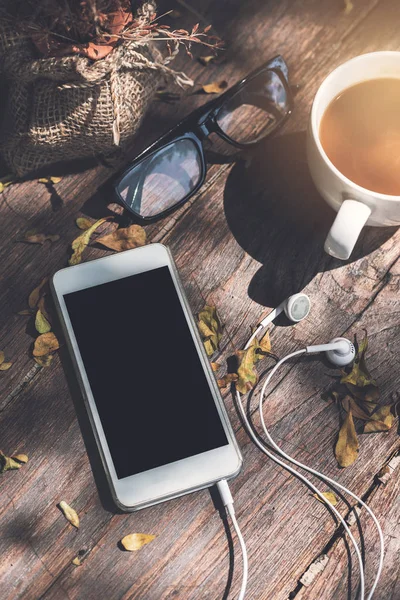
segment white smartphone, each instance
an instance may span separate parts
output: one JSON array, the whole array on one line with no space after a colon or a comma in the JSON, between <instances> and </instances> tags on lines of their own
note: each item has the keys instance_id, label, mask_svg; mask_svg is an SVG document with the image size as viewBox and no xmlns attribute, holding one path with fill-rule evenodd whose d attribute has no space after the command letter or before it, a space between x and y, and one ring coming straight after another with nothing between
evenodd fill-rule
<instances>
[{"instance_id":1,"label":"white smartphone","mask_svg":"<svg viewBox=\"0 0 400 600\"><path fill-rule=\"evenodd\" d=\"M52 290L83 396L115 503L124 510L137 510L211 485L223 478L231 478L240 471L242 460L229 420L170 253L162 244L152 244L57 271L52 280Z\"/></svg>"}]
</instances>

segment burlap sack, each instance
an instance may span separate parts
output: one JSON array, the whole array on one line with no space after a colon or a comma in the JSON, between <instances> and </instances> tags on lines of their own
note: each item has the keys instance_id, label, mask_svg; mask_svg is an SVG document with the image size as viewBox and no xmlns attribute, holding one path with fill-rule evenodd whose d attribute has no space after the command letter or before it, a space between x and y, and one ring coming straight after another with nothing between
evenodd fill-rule
<instances>
[{"instance_id":1,"label":"burlap sack","mask_svg":"<svg viewBox=\"0 0 400 600\"><path fill-rule=\"evenodd\" d=\"M150 45L144 46L137 42L127 41L117 47L105 58L94 62L86 58L78 56L38 59L31 41L0 21L0 73L8 79L6 105L0 127L0 152L11 172L18 176L25 176L55 162L111 154L130 140L137 130L149 103L157 88L166 77L174 77L180 83L185 83L183 74L176 73L167 67L158 50Z\"/></svg>"}]
</instances>

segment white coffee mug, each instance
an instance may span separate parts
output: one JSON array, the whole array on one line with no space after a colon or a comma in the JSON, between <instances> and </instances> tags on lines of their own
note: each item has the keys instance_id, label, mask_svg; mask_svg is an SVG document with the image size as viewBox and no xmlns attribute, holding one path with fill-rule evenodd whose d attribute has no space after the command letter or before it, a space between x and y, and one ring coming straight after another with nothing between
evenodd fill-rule
<instances>
[{"instance_id":1,"label":"white coffee mug","mask_svg":"<svg viewBox=\"0 0 400 600\"><path fill-rule=\"evenodd\" d=\"M319 136L319 129L322 117L330 102L348 87L366 80L382 78L400 78L400 52L382 51L365 54L352 59L338 67L324 80L315 97L312 107L307 140L307 152L309 168L314 182L321 195L338 213L325 242L324 248L327 253L342 260L349 258L360 233L365 224L376 226L387 226L400 225L400 197L373 192L354 183L339 171L328 158L321 144Z\"/></svg>"}]
</instances>

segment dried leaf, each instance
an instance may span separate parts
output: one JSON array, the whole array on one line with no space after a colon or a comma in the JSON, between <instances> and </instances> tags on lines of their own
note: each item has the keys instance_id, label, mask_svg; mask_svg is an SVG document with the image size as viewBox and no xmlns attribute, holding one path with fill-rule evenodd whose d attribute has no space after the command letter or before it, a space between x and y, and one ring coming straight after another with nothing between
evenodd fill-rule
<instances>
[{"instance_id":1,"label":"dried leaf","mask_svg":"<svg viewBox=\"0 0 400 600\"><path fill-rule=\"evenodd\" d=\"M17 314L21 316L32 316L32 314L33 314L31 310L27 309L21 311L20 310Z\"/></svg>"},{"instance_id":2,"label":"dried leaf","mask_svg":"<svg viewBox=\"0 0 400 600\"><path fill-rule=\"evenodd\" d=\"M364 429L364 433L370 433L384 431L388 431L393 426L395 418L391 411L391 405L383 405L376 410L371 416L370 414L370 420L365 424Z\"/></svg>"},{"instance_id":3,"label":"dried leaf","mask_svg":"<svg viewBox=\"0 0 400 600\"><path fill-rule=\"evenodd\" d=\"M208 94L218 94L222 92L223 90L227 88L228 84L225 80L220 82L214 82L202 86L203 91Z\"/></svg>"},{"instance_id":4,"label":"dried leaf","mask_svg":"<svg viewBox=\"0 0 400 600\"><path fill-rule=\"evenodd\" d=\"M204 66L208 66L210 63L215 62L216 58L216 56L214 55L209 55L207 56L202 56L198 58L199 62Z\"/></svg>"},{"instance_id":5,"label":"dried leaf","mask_svg":"<svg viewBox=\"0 0 400 600\"><path fill-rule=\"evenodd\" d=\"M82 230L86 230L90 228L92 226L93 222L89 219L85 217L78 217L75 222L76 222L77 227Z\"/></svg>"},{"instance_id":6,"label":"dried leaf","mask_svg":"<svg viewBox=\"0 0 400 600\"><path fill-rule=\"evenodd\" d=\"M28 456L25 454L18 454L11 457L15 460L21 463L26 464L28 461Z\"/></svg>"},{"instance_id":7,"label":"dried leaf","mask_svg":"<svg viewBox=\"0 0 400 600\"><path fill-rule=\"evenodd\" d=\"M51 320L48 312L46 306L46 295L43 295L39 300L37 307L41 312L42 314L51 325Z\"/></svg>"},{"instance_id":8,"label":"dried leaf","mask_svg":"<svg viewBox=\"0 0 400 600\"><path fill-rule=\"evenodd\" d=\"M228 373L223 377L217 380L217 383L220 389L227 387L230 383L238 381L238 374L234 373Z\"/></svg>"},{"instance_id":9,"label":"dried leaf","mask_svg":"<svg viewBox=\"0 0 400 600\"><path fill-rule=\"evenodd\" d=\"M271 344L268 330L264 335L258 343L258 354L263 353L270 354L271 352Z\"/></svg>"},{"instance_id":10,"label":"dried leaf","mask_svg":"<svg viewBox=\"0 0 400 600\"><path fill-rule=\"evenodd\" d=\"M354 6L352 0L344 0L345 7L344 10L345 14L348 14L353 10Z\"/></svg>"},{"instance_id":11,"label":"dried leaf","mask_svg":"<svg viewBox=\"0 0 400 600\"><path fill-rule=\"evenodd\" d=\"M335 506L338 504L338 500L336 496L333 492L322 492L322 496L332 505ZM324 500L317 494L313 494L313 495L316 499L322 503L324 503Z\"/></svg>"},{"instance_id":12,"label":"dried leaf","mask_svg":"<svg viewBox=\"0 0 400 600\"><path fill-rule=\"evenodd\" d=\"M205 305L201 312L198 315L198 326L204 345L207 355L210 356L219 348L219 343L222 337L222 325L217 314L215 306Z\"/></svg>"},{"instance_id":13,"label":"dried leaf","mask_svg":"<svg viewBox=\"0 0 400 600\"><path fill-rule=\"evenodd\" d=\"M82 255L87 246L90 241L91 236L95 230L108 220L108 217L99 220L94 223L74 240L71 245L73 252L72 256L70 258L68 263L70 266L75 265L80 263L82 259Z\"/></svg>"},{"instance_id":14,"label":"dried leaf","mask_svg":"<svg viewBox=\"0 0 400 600\"><path fill-rule=\"evenodd\" d=\"M145 545L149 543L155 539L156 535L143 534L139 533L130 534L125 536L121 541L122 546L128 551L136 551L140 549Z\"/></svg>"},{"instance_id":15,"label":"dried leaf","mask_svg":"<svg viewBox=\"0 0 400 600\"><path fill-rule=\"evenodd\" d=\"M368 346L368 342L367 333L365 332L364 338L359 345L356 357L355 358L351 372L341 378L341 383L346 384L350 384L359 387L372 386L376 387L376 383L369 373L365 361L365 356Z\"/></svg>"},{"instance_id":16,"label":"dried leaf","mask_svg":"<svg viewBox=\"0 0 400 600\"><path fill-rule=\"evenodd\" d=\"M118 252L142 246L146 244L146 231L140 226L135 224L125 228L117 229L112 233L96 239L96 242L108 248Z\"/></svg>"},{"instance_id":17,"label":"dried leaf","mask_svg":"<svg viewBox=\"0 0 400 600\"><path fill-rule=\"evenodd\" d=\"M82 562L80 558L78 557L80 556L76 556L71 562L73 565L77 566L81 566Z\"/></svg>"},{"instance_id":18,"label":"dried leaf","mask_svg":"<svg viewBox=\"0 0 400 600\"><path fill-rule=\"evenodd\" d=\"M55 184L59 183L62 179L61 177L50 176L50 177L39 178L38 181L38 182L48 184L48 183Z\"/></svg>"},{"instance_id":19,"label":"dried leaf","mask_svg":"<svg viewBox=\"0 0 400 600\"><path fill-rule=\"evenodd\" d=\"M211 363L211 367L213 371L213 372L217 372L220 369L221 365L220 363L216 362L211 362L210 365Z\"/></svg>"},{"instance_id":20,"label":"dried leaf","mask_svg":"<svg viewBox=\"0 0 400 600\"><path fill-rule=\"evenodd\" d=\"M35 232L37 231L29 231L25 233L23 238L17 241L26 243L37 244L43 245L46 241L50 241L52 243L58 241L60 238L60 236L55 234L55 235L40 233Z\"/></svg>"},{"instance_id":21,"label":"dried leaf","mask_svg":"<svg viewBox=\"0 0 400 600\"><path fill-rule=\"evenodd\" d=\"M340 429L335 449L335 455L338 462L341 467L347 467L354 463L358 456L359 446L357 435L355 429L351 408L347 413Z\"/></svg>"},{"instance_id":22,"label":"dried leaf","mask_svg":"<svg viewBox=\"0 0 400 600\"><path fill-rule=\"evenodd\" d=\"M245 350L236 351L236 356L238 360L239 366L237 371L238 377L236 384L236 388L241 394L245 394L255 386L258 380L258 375L255 369L255 365L259 358L257 351L257 344L253 343Z\"/></svg>"},{"instance_id":23,"label":"dried leaf","mask_svg":"<svg viewBox=\"0 0 400 600\"><path fill-rule=\"evenodd\" d=\"M58 506L64 515L65 517L74 527L79 528L79 517L76 511L65 502L66 501L61 501Z\"/></svg>"},{"instance_id":24,"label":"dried leaf","mask_svg":"<svg viewBox=\"0 0 400 600\"><path fill-rule=\"evenodd\" d=\"M28 460L27 456L26 461L18 460L17 456L22 456L18 455L14 457L8 457L0 450L0 474L6 471L11 470L16 470L21 468L22 464ZM27 455L21 455L25 457Z\"/></svg>"},{"instance_id":25,"label":"dried leaf","mask_svg":"<svg viewBox=\"0 0 400 600\"><path fill-rule=\"evenodd\" d=\"M40 309L38 309L36 314L35 321L35 327L39 334L44 334L50 332L51 328L51 326L49 322Z\"/></svg>"},{"instance_id":26,"label":"dried leaf","mask_svg":"<svg viewBox=\"0 0 400 600\"><path fill-rule=\"evenodd\" d=\"M371 415L362 408L352 396L346 395L341 401L342 406L347 413L351 409L353 417L368 421L371 419Z\"/></svg>"},{"instance_id":27,"label":"dried leaf","mask_svg":"<svg viewBox=\"0 0 400 600\"><path fill-rule=\"evenodd\" d=\"M11 362L5 362L5 353L2 351L0 351L0 371L5 371L11 368L12 364Z\"/></svg>"},{"instance_id":28,"label":"dried leaf","mask_svg":"<svg viewBox=\"0 0 400 600\"><path fill-rule=\"evenodd\" d=\"M29 296L28 300L28 304L30 309L36 309L37 306L40 299L44 293L43 294L43 289L47 283L48 281L48 277L45 277L37 287L33 290Z\"/></svg>"},{"instance_id":29,"label":"dried leaf","mask_svg":"<svg viewBox=\"0 0 400 600\"><path fill-rule=\"evenodd\" d=\"M259 342L255 337L247 350L236 351L236 355L239 365L237 372L238 376L238 380L236 384L236 388L241 394L245 394L252 389L257 383L258 379L258 375L255 369L255 365L258 361L262 360L265 355L271 355L271 345L268 331Z\"/></svg>"},{"instance_id":30,"label":"dried leaf","mask_svg":"<svg viewBox=\"0 0 400 600\"><path fill-rule=\"evenodd\" d=\"M2 193L6 187L12 185L13 181L9 181L5 182L0 181L0 193Z\"/></svg>"},{"instance_id":31,"label":"dried leaf","mask_svg":"<svg viewBox=\"0 0 400 600\"><path fill-rule=\"evenodd\" d=\"M39 365L43 367L49 367L54 357L54 355L53 354L49 354L42 357L34 357L35 362Z\"/></svg>"},{"instance_id":32,"label":"dried leaf","mask_svg":"<svg viewBox=\"0 0 400 600\"><path fill-rule=\"evenodd\" d=\"M53 332L50 332L39 335L36 339L34 344L33 355L35 357L43 357L59 349L59 343L56 337Z\"/></svg>"},{"instance_id":33,"label":"dried leaf","mask_svg":"<svg viewBox=\"0 0 400 600\"><path fill-rule=\"evenodd\" d=\"M347 383L346 386L351 395L361 402L367 412L372 412L374 411L379 400L379 391L378 387L374 384L369 385L360 387Z\"/></svg>"}]
</instances>

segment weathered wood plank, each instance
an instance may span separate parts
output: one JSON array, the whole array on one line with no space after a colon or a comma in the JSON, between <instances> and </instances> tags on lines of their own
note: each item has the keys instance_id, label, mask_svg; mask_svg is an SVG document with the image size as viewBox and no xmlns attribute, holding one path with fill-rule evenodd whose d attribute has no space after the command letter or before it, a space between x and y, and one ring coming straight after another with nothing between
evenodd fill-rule
<instances>
[{"instance_id":1,"label":"weathered wood plank","mask_svg":"<svg viewBox=\"0 0 400 600\"><path fill-rule=\"evenodd\" d=\"M398 467L393 473L388 483L384 485L377 483L368 500L369 505L375 513L383 526L383 530L386 550L383 571L376 592L376 597L381 599L394 600L400 597L400 584L399 577L400 571L399 562L400 552L398 515L400 507L400 483ZM335 598L345 598L348 592L348 572L346 551L343 542L339 541L328 554L329 560L326 568L320 576L315 579L310 587L302 586L296 596L296 600L309 600L323 598L327 600ZM368 551L375 554L375 559L368 563L369 568L366 574L367 590L372 584L373 575L377 567L378 542L375 528L371 520L362 513L360 520L366 540L375 540L375 543L368 543Z\"/></svg>"},{"instance_id":2,"label":"weathered wood plank","mask_svg":"<svg viewBox=\"0 0 400 600\"><path fill-rule=\"evenodd\" d=\"M310 319L294 328L273 328L272 339L277 352L283 354L299 346L367 326L371 337L370 364L386 399L398 386L396 346L400 343L395 311L399 288L398 237L393 231L376 229L364 234L355 259L346 266L320 254L321 243L332 215L314 192L307 175L302 136L285 135L258 152L248 166L235 165L224 184L225 167L210 170L216 182L198 198L193 208L149 230L150 236L170 244L177 259L193 310L199 309L204 299L216 303L226 324L224 359L244 342L246 331L259 319L260 305L272 306L289 293L304 287L315 303ZM4 568L2 579L7 598L139 598L143 600L174 598L214 600L223 596L228 576L228 545L224 530L206 491L132 515L112 515L101 506L59 362L12 399L0 417L5 452L28 451L32 460L19 472L8 473L2 480L1 546ZM298 108L286 134L303 129L312 96L328 69L351 55L386 44L398 49L395 3L386 2L362 21L377 2L364 2L348 18L330 1L250 3L238 6L225 2L212 7L218 27L233 41L227 63L200 73L235 80L258 63L261 49L270 55L275 47L288 56L295 80L306 82L298 97ZM240 428L229 395L225 397L245 456L245 471L232 483L239 517L248 543L251 562L250 598L286 599L307 567L330 538L335 528L323 507L301 486L259 455ZM268 398L268 419L275 437L300 460L309 461L364 494L382 463L398 442L396 432L361 438L361 454L354 468L339 472L331 450L338 424L336 409L320 399L321 392L330 385L332 371L319 361L305 361L302 365L289 367L276 380L281 383ZM11 240L30 226L12 211L21 206L18 189L11 188L2 224L10 239L0 249L6 276L0 294L5 345L18 360L3 382L7 392L20 382L32 363L25 351L32 339L13 313L40 278L44 261L50 272L64 265L66 243L76 234L73 219L81 205L110 174L100 168L83 176L63 179L61 190L73 197L59 213L50 212L44 192L35 208L35 223L63 234L63 242L51 250L21 246L18 256ZM116 542L133 529L157 534L157 539L137 555L121 552ZM54 505L64 498L81 512L82 526L78 533L67 524ZM74 568L69 562L80 548L92 549L82 567ZM240 556L237 551L231 597L238 589L241 572ZM22 203L23 214L33 216L29 202ZM38 184L24 184L27 196ZM188 98L180 106L189 107L194 98ZM380 24L379 32L372 35L375 22ZM194 63L188 72L201 72ZM93 249L90 258L104 253Z\"/></svg>"}]
</instances>

